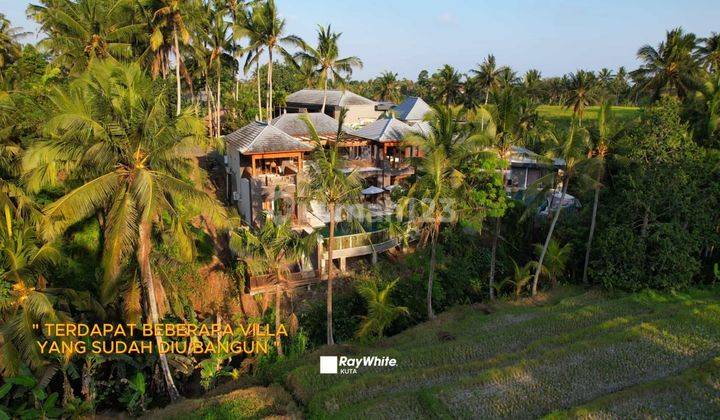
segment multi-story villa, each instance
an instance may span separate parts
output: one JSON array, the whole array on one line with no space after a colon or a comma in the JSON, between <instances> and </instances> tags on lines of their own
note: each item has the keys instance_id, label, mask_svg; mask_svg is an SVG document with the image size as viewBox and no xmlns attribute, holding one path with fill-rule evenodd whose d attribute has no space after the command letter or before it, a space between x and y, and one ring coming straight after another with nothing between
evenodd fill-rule
<instances>
[{"instance_id":1,"label":"multi-story villa","mask_svg":"<svg viewBox=\"0 0 720 420\"><path fill-rule=\"evenodd\" d=\"M242 217L250 226L263 222L265 213L289 217L296 229L324 231L329 221L328 211L316 202L304 203L298 199L298 187L303 181L304 168L312 165L311 152L318 145L313 142L306 120L312 122L321 144L338 140L337 144L347 161L346 171L355 171L364 179L363 197L359 203L374 220L392 212L394 205L390 199L390 191L415 172L412 158L421 156L421 150L402 141L410 134L430 135L430 123L422 120L428 112L425 102L418 98L411 98L399 106L401 114L411 125L395 117L375 119L356 130L339 124L338 120L324 113L316 112L286 113L275 118L270 123L254 122L225 136L228 185L228 197L237 206ZM376 260L377 253L398 246L397 238L390 237L388 229L377 230L377 225L367 232L341 234L336 237L334 259L338 260L341 271L345 270L347 258L370 255ZM507 192L522 190L546 174L564 166L562 161L546 162L528 149L515 147L507 173ZM314 267L322 271L327 255L327 237L319 242Z\"/></svg>"},{"instance_id":2,"label":"multi-story villa","mask_svg":"<svg viewBox=\"0 0 720 420\"><path fill-rule=\"evenodd\" d=\"M374 121L380 116L382 112L376 109L377 103L374 101L346 90L329 90L326 92L322 90L306 89L302 89L287 96L285 110L290 113L298 113L307 112L312 113L321 112L323 101L325 98L325 113L334 118L339 118L340 112L343 107L347 112L345 119L345 123L353 127L362 125Z\"/></svg>"}]
</instances>

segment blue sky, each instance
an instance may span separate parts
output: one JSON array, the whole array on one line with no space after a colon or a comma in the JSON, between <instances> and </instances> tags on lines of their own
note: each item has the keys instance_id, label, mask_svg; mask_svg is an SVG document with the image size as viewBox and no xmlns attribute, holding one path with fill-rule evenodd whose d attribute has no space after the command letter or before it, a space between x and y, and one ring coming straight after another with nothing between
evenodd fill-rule
<instances>
[{"instance_id":1,"label":"blue sky","mask_svg":"<svg viewBox=\"0 0 720 420\"><path fill-rule=\"evenodd\" d=\"M277 0L280 11L287 21L288 31L314 41L317 24L332 24L334 29L343 33L340 46L342 55L357 55L365 62L365 68L355 73L354 78L363 79L375 76L385 70L392 70L404 77L415 78L422 68L431 72L448 62L465 73L489 53L494 53L500 64L508 64L520 72L536 67L546 76L562 75L580 68L594 70L604 67L616 68L622 64L631 69L638 65L634 55L640 46L647 43L656 44L663 38L666 30L678 26L702 36L712 31L720 32L720 2L707 0L593 0L472 0L398 0L392 1L370 0ZM0 0L0 11L8 16L15 25L35 30L34 25L26 20L24 10L29 2L24 0Z\"/></svg>"}]
</instances>

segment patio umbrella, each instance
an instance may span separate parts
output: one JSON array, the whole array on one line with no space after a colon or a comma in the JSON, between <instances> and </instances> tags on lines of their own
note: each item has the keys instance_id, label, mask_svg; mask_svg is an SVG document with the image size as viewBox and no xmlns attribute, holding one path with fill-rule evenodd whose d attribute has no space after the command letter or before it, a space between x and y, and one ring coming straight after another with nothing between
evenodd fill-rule
<instances>
[{"instance_id":1,"label":"patio umbrella","mask_svg":"<svg viewBox=\"0 0 720 420\"><path fill-rule=\"evenodd\" d=\"M375 186L371 186L369 187L364 189L360 192L364 195L372 195L379 194L384 192L384 190Z\"/></svg>"}]
</instances>

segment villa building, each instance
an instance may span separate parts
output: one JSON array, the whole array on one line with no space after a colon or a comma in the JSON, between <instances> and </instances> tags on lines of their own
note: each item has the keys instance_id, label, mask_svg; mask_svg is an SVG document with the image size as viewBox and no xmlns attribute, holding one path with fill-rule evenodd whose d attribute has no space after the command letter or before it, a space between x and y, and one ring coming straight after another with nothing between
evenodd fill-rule
<instances>
[{"instance_id":1,"label":"villa building","mask_svg":"<svg viewBox=\"0 0 720 420\"><path fill-rule=\"evenodd\" d=\"M294 222L302 223L305 217L304 207L296 201L296 191L302 174L304 154L312 150L312 146L296 139L276 127L263 122L254 122L225 136L226 148L227 180L229 198L235 202L244 220L253 225L263 220L263 211L291 217Z\"/></svg>"},{"instance_id":2,"label":"villa building","mask_svg":"<svg viewBox=\"0 0 720 420\"><path fill-rule=\"evenodd\" d=\"M325 98L325 114L336 119L340 117L340 110L344 108L347 112L345 119L345 123L351 126L360 126L375 120L382 114L382 111L376 110L377 103L374 101L346 90L327 90L303 89L287 96L285 109L289 113L301 113L303 112L314 113L321 111L324 98Z\"/></svg>"},{"instance_id":3,"label":"villa building","mask_svg":"<svg viewBox=\"0 0 720 420\"><path fill-rule=\"evenodd\" d=\"M381 181L379 187L384 188L397 184L401 180L415 173L409 158L421 156L418 147L407 146L402 143L406 135L419 132L417 128L412 127L396 118L386 118L377 120L353 132L357 137L369 140L375 145L372 157L375 163L381 172Z\"/></svg>"},{"instance_id":4,"label":"villa building","mask_svg":"<svg viewBox=\"0 0 720 420\"><path fill-rule=\"evenodd\" d=\"M507 172L506 181L506 189L510 191L523 191L538 180L552 172L554 173L565 166L564 159L555 159L551 162L544 159L539 155L526 148L514 146L510 158L510 167Z\"/></svg>"}]
</instances>

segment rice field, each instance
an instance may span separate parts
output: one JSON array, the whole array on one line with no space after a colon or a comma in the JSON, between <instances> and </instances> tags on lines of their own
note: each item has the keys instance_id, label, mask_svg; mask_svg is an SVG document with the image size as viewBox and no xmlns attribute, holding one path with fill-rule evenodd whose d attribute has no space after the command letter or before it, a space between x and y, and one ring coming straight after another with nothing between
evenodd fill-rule
<instances>
[{"instance_id":1,"label":"rice field","mask_svg":"<svg viewBox=\"0 0 720 420\"><path fill-rule=\"evenodd\" d=\"M573 116L572 108L565 108L564 106L556 105L542 105L537 108L538 113L540 117L549 121L557 123L568 123ZM640 112L640 108L631 106L613 106L612 108L615 118L621 121L627 121L639 116ZM596 119L599 108L598 106L593 106L586 108L583 118L584 121L591 121Z\"/></svg>"},{"instance_id":2,"label":"rice field","mask_svg":"<svg viewBox=\"0 0 720 420\"><path fill-rule=\"evenodd\" d=\"M425 323L371 346L348 345L322 349L303 358L280 366L275 374L304 408L309 418L533 418L548 416L554 418L710 418L720 416L720 297L717 292L701 291L673 294L643 293L610 298L599 292L564 288L539 302L502 303L492 308L473 306L458 307L441 315L436 321ZM398 359L398 367L361 370L355 375L319 375L320 354L392 356Z\"/></svg>"}]
</instances>

